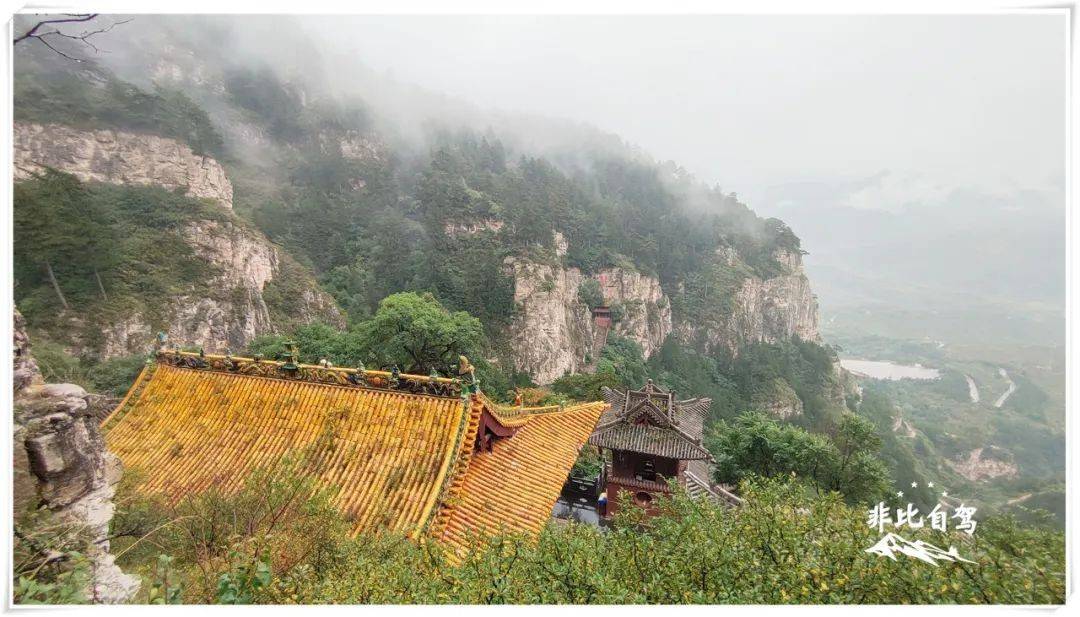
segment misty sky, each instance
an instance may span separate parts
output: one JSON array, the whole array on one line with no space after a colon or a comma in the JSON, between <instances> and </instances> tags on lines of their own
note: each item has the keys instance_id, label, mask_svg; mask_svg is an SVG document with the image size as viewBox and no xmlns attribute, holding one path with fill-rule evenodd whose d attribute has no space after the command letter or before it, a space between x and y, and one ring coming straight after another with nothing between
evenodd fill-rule
<instances>
[{"instance_id":1,"label":"misty sky","mask_svg":"<svg viewBox=\"0 0 1080 617\"><path fill-rule=\"evenodd\" d=\"M448 17L359 17L307 18L306 25L336 51L354 52L373 69L490 108L543 114L588 122L639 145L659 159L673 159L704 179L744 196L754 208L773 185L801 182L863 183L862 188L843 197L853 206L895 208L909 201L935 200L957 186L1001 194L1023 188L1062 191L1064 168L1064 81L1065 19L1050 15L998 16L883 16L861 17L802 16Z\"/></svg>"}]
</instances>

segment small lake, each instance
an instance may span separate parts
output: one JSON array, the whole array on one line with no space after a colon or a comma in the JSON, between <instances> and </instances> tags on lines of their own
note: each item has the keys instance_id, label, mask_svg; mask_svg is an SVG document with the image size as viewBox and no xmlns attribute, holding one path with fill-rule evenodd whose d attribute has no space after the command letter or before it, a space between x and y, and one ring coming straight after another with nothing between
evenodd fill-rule
<instances>
[{"instance_id":1,"label":"small lake","mask_svg":"<svg viewBox=\"0 0 1080 617\"><path fill-rule=\"evenodd\" d=\"M886 361L876 361L856 359L841 359L840 363L847 370L858 375L883 380L896 380L905 379L932 380L940 377L940 370L917 365L904 365Z\"/></svg>"}]
</instances>

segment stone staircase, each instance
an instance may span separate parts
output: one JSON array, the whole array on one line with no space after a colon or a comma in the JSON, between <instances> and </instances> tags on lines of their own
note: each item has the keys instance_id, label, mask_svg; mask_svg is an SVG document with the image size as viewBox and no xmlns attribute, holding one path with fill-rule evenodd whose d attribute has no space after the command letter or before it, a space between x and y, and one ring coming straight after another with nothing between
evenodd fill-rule
<instances>
[{"instance_id":1,"label":"stone staircase","mask_svg":"<svg viewBox=\"0 0 1080 617\"><path fill-rule=\"evenodd\" d=\"M743 500L739 497L720 485L710 485L707 481L690 471L685 471L687 494L694 499L707 498L716 500L731 506L737 506L742 504Z\"/></svg>"},{"instance_id":2,"label":"stone staircase","mask_svg":"<svg viewBox=\"0 0 1080 617\"><path fill-rule=\"evenodd\" d=\"M595 328L593 338L589 350L589 357L590 361L584 368L583 372L590 373L594 373L596 369L600 356L605 345L610 331L610 325L603 323L594 322Z\"/></svg>"}]
</instances>

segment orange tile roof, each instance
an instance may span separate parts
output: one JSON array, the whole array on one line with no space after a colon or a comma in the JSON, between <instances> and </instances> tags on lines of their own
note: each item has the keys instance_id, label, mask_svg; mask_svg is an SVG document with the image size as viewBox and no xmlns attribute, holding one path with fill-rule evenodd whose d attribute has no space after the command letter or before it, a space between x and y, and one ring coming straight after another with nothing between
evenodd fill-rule
<instances>
[{"instance_id":1,"label":"orange tile roof","mask_svg":"<svg viewBox=\"0 0 1080 617\"><path fill-rule=\"evenodd\" d=\"M336 504L355 523L354 532L383 529L415 534L424 530L460 549L468 531L538 531L546 521L573 462L607 404L594 403L568 408L521 409L496 406L483 396L436 396L393 389L351 385L336 385L337 376L303 364L299 379L272 377L278 364L254 363L259 375L222 369L233 360L211 355L193 365L194 354L171 356L145 368L124 400L104 422L107 445L126 465L143 470L143 489L176 499L214 487L236 490L248 473L260 467L273 467L289 454L305 454L321 485L337 487ZM500 422L518 429L515 436L497 441L492 452L473 453L481 416L486 409ZM427 377L403 376L402 386L428 387ZM243 359L243 371L252 368L249 360Z\"/></svg>"},{"instance_id":2,"label":"orange tile roof","mask_svg":"<svg viewBox=\"0 0 1080 617\"><path fill-rule=\"evenodd\" d=\"M128 467L141 469L145 476L143 488L175 499L216 486L228 491L237 488L246 474L257 468L274 466L287 454L305 451L318 463L314 472L323 484L341 487L335 498L341 510L355 522L355 531L378 528L414 533L424 525L435 508L444 479L455 469L464 442L461 427L474 411L456 397L438 397L158 365L134 387L139 390L129 401L131 407L107 424L106 444Z\"/></svg>"},{"instance_id":3,"label":"orange tile roof","mask_svg":"<svg viewBox=\"0 0 1080 617\"><path fill-rule=\"evenodd\" d=\"M586 441L607 403L588 403L551 411L520 413L528 419L512 438L496 440L492 452L474 456L462 481L462 487L455 501L445 505L432 529L436 536L460 553L468 549L473 537L505 531L512 532L538 533L550 516L556 500L581 447Z\"/></svg>"}]
</instances>

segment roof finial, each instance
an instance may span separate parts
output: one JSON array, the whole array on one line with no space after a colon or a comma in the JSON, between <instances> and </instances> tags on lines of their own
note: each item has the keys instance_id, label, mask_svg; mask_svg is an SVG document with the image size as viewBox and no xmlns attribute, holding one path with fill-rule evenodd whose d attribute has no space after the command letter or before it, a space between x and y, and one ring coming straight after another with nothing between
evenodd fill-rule
<instances>
[{"instance_id":1,"label":"roof finial","mask_svg":"<svg viewBox=\"0 0 1080 617\"><path fill-rule=\"evenodd\" d=\"M459 365L458 374L465 382L462 389L463 396L470 392L475 393L479 393L479 383L475 375L475 367L469 361L467 357L463 355L459 355Z\"/></svg>"},{"instance_id":2,"label":"roof finial","mask_svg":"<svg viewBox=\"0 0 1080 617\"><path fill-rule=\"evenodd\" d=\"M286 348L286 352L282 354L282 356L284 363L281 368L288 371L295 371L299 369L298 362L299 356L298 343L293 340L283 342Z\"/></svg>"}]
</instances>

